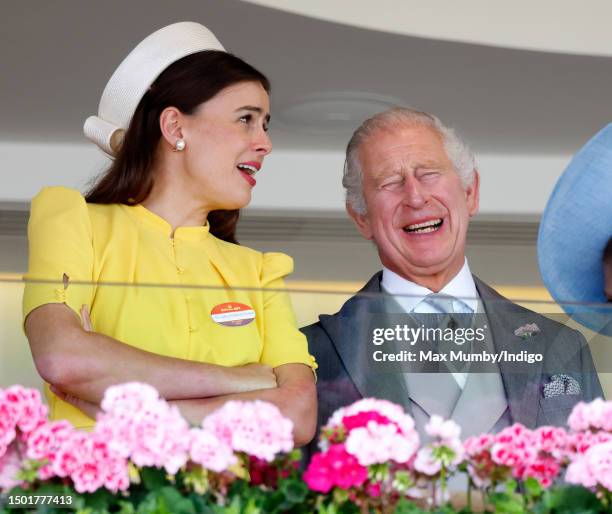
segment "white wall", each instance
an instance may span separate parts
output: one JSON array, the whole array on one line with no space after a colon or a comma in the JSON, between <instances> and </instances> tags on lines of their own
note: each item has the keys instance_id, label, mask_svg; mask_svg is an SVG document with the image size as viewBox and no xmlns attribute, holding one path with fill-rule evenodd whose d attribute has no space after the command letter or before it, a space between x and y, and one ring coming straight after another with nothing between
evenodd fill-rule
<instances>
[{"instance_id":1,"label":"white wall","mask_svg":"<svg viewBox=\"0 0 612 514\"><path fill-rule=\"evenodd\" d=\"M259 176L251 207L266 209L318 210L342 210L344 201L340 179L344 155L340 152L328 152L276 150L266 159L266 163ZM12 143L2 142L0 146L0 159L3 175L0 201L27 202L45 185L64 185L82 189L93 176L104 169L107 163L106 157L91 144L76 144ZM569 162L570 156L562 155L517 155L483 154L478 157L478 165L481 172L481 214L541 214L557 178Z\"/></svg>"}]
</instances>

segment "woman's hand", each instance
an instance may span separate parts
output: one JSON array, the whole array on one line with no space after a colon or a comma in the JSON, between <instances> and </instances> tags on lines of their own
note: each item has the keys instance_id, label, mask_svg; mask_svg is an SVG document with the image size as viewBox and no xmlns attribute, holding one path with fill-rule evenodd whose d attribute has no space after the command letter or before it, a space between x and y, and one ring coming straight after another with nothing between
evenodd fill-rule
<instances>
[{"instance_id":1,"label":"woman's hand","mask_svg":"<svg viewBox=\"0 0 612 514\"><path fill-rule=\"evenodd\" d=\"M296 446L304 445L311 441L315 434L317 421L317 397L314 377L311 368L303 364L285 364L273 369L278 386L264 390L259 390L229 395L197 399L187 399L170 402L177 406L183 415L191 424L199 425L205 417L228 401L233 400L251 401L261 400L273 403L279 408L284 415L292 420L294 427L294 439Z\"/></svg>"},{"instance_id":2,"label":"woman's hand","mask_svg":"<svg viewBox=\"0 0 612 514\"><path fill-rule=\"evenodd\" d=\"M100 411L100 407L94 403L83 400L75 396L73 396L58 389L54 386L50 384L50 390L59 398L65 402L70 404L80 410L89 417L96 420L96 414Z\"/></svg>"},{"instance_id":3,"label":"woman's hand","mask_svg":"<svg viewBox=\"0 0 612 514\"><path fill-rule=\"evenodd\" d=\"M82 305L80 312L83 328L86 332L92 332L93 330L91 321L87 306L88 305Z\"/></svg>"},{"instance_id":4,"label":"woman's hand","mask_svg":"<svg viewBox=\"0 0 612 514\"><path fill-rule=\"evenodd\" d=\"M234 369L235 371L241 374L240 385L243 390L239 392L245 392L264 389L277 388L277 379L272 367L257 363L252 363Z\"/></svg>"},{"instance_id":5,"label":"woman's hand","mask_svg":"<svg viewBox=\"0 0 612 514\"><path fill-rule=\"evenodd\" d=\"M276 388L277 381L270 367L256 364L234 367L218 365L159 355L133 347L94 331L87 308L82 306L77 316L66 304L46 304L33 310L26 318L25 327L36 367L43 379L65 393L95 405L100 403L107 388L112 385L133 381L148 383L157 389L161 396L169 400L207 398L259 390L270 390Z\"/></svg>"},{"instance_id":6,"label":"woman's hand","mask_svg":"<svg viewBox=\"0 0 612 514\"><path fill-rule=\"evenodd\" d=\"M240 392L245 392L263 389L269 389L277 387L277 379L272 367L257 363L252 363L236 368L242 372L242 379L241 383L242 389ZM82 321L83 329L88 332L93 332L91 319L86 305L82 305L80 312Z\"/></svg>"}]
</instances>

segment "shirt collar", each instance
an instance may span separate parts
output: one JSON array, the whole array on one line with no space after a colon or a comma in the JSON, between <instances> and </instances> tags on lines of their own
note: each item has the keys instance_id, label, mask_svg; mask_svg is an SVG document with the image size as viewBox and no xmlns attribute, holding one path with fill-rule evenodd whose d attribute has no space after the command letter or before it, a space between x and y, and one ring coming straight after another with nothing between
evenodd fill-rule
<instances>
[{"instance_id":1,"label":"shirt collar","mask_svg":"<svg viewBox=\"0 0 612 514\"><path fill-rule=\"evenodd\" d=\"M383 266L383 273L381 283L383 290L389 294L394 295L396 300L406 312L412 312L415 308L425 297L434 292L427 288L419 285L402 277L394 272ZM478 302L479 296L473 278L466 259L465 258L464 264L458 274L453 277L451 281L446 284L439 293L448 295L459 299L471 308L473 312L478 312Z\"/></svg>"}]
</instances>

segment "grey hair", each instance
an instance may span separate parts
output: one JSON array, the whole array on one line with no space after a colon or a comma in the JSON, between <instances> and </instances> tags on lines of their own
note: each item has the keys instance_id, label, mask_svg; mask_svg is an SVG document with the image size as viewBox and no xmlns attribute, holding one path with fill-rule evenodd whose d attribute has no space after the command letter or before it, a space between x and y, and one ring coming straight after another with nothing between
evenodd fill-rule
<instances>
[{"instance_id":1,"label":"grey hair","mask_svg":"<svg viewBox=\"0 0 612 514\"><path fill-rule=\"evenodd\" d=\"M434 115L405 107L396 107L377 114L363 122L359 128L354 132L347 146L342 183L346 191L346 202L356 213L363 214L367 212L362 186L362 171L359 153L361 145L378 130L388 130L399 125L409 126L420 125L432 128L438 132L442 138L445 150L455 169L465 189L473 182L476 164L474 155L466 143L458 137L454 130L446 126Z\"/></svg>"}]
</instances>

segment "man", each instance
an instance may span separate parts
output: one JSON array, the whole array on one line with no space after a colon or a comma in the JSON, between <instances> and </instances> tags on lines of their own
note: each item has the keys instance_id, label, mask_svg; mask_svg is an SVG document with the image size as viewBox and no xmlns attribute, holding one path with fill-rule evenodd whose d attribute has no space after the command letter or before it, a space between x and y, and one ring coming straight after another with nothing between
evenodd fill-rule
<instances>
[{"instance_id":1,"label":"man","mask_svg":"<svg viewBox=\"0 0 612 514\"><path fill-rule=\"evenodd\" d=\"M469 219L479 210L479 178L473 156L465 144L433 115L398 107L374 116L359 127L348 144L343 182L346 189L347 210L363 237L375 243L383 268L333 316L320 315L320 321L303 329L318 363L319 425L323 425L334 410L363 397L384 398L402 405L413 417L421 435L430 416L436 413L460 423L463 437L498 430L517 421L529 427L546 424L563 425L573 406L580 400L588 401L602 394L584 338L576 332L514 304L472 275L464 254ZM487 343L472 342L467 354L489 349L491 354L524 352L543 355L543 361L523 364L500 361L498 365L453 367L436 361L448 362L441 341L428 347L437 351L419 353L421 362L412 365L380 363L373 353L389 344L373 338L373 334L396 336L387 353L403 354L401 341L407 330L392 332L399 319L405 320L405 327L426 329L427 323L419 324L427 313L437 316L438 328L458 334L456 318L467 315L473 318L471 328L487 331ZM449 344L460 342L454 337ZM418 341L422 348L428 342Z\"/></svg>"}]
</instances>

